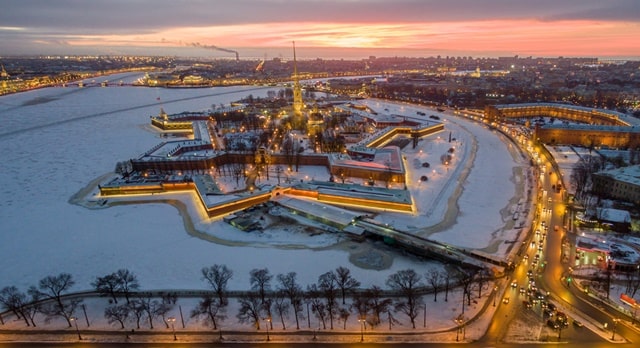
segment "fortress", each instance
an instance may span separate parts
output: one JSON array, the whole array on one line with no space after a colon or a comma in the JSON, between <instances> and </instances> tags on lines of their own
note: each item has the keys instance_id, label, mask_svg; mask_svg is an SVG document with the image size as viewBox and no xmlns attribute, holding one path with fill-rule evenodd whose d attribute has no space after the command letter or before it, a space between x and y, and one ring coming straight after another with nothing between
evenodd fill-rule
<instances>
[{"instance_id":1,"label":"fortress","mask_svg":"<svg viewBox=\"0 0 640 348\"><path fill-rule=\"evenodd\" d=\"M490 105L485 108L485 118L490 122L508 122L512 120L524 118L533 119L538 119L543 117L556 118L577 122L577 124L536 124L534 138L543 143L552 145L559 144L572 144L587 147L634 148L640 147L640 120L619 112L564 104L550 103L525 103L519 104Z\"/></svg>"},{"instance_id":2,"label":"fortress","mask_svg":"<svg viewBox=\"0 0 640 348\"><path fill-rule=\"evenodd\" d=\"M298 153L294 161L282 151L277 152L272 149L261 148L253 153L225 150L216 129L216 123L207 113L183 113L169 116L162 109L158 117L151 117L151 124L163 132L190 133L194 138L187 140L165 141L128 162L129 173L121 178L100 186L100 193L104 196L136 194L146 194L179 190L195 190L203 206L210 217L217 218L270 200L282 194L315 198L320 202L357 206L361 208L413 212L413 207L410 195L406 190L366 186L336 182L338 178L360 178L371 181L405 182L405 170L400 149L396 146L383 146L393 138L399 135L417 138L443 131L444 125L438 122L401 121L395 127L387 125L361 141L349 147L345 153ZM331 175L327 182L317 181L283 184L272 187L256 187L248 183L246 192L238 192L228 195L222 192L211 175L212 171L223 166L234 164L251 165L262 164L267 171L273 172L284 166L305 165L326 167ZM237 107L224 112L243 110ZM176 173L191 173L191 175L177 175ZM247 175L247 182L251 181L252 175Z\"/></svg>"}]
</instances>

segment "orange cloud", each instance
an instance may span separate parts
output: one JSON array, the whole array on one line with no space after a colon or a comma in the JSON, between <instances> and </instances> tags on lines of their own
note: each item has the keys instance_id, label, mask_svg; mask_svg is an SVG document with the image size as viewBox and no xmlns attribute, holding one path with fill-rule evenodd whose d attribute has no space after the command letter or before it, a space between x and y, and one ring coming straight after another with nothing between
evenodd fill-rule
<instances>
[{"instance_id":1,"label":"orange cloud","mask_svg":"<svg viewBox=\"0 0 640 348\"><path fill-rule=\"evenodd\" d=\"M640 46L633 43L640 35L640 24L631 22L573 21L499 20L484 21L415 23L371 23L365 24L323 23L277 23L175 28L153 33L129 35L77 36L66 41L72 45L89 45L178 46L193 42L235 49L246 47L288 47L295 39L297 47L426 49L430 50L475 52L478 56L486 52L512 52L516 54L547 55L585 55L592 56L615 55L640 56Z\"/></svg>"}]
</instances>

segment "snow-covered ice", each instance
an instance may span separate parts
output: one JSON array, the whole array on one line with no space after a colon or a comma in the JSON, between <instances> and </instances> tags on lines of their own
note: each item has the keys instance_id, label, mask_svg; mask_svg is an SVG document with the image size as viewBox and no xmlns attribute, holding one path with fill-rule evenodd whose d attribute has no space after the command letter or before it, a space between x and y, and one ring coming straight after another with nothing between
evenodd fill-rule
<instances>
[{"instance_id":1,"label":"snow-covered ice","mask_svg":"<svg viewBox=\"0 0 640 348\"><path fill-rule=\"evenodd\" d=\"M206 288L200 277L200 268L214 264L227 264L234 272L231 289L247 289L249 284L249 270L256 268L267 268L274 274L296 271L302 284L315 283L319 274L347 265L364 286L376 284L382 287L388 275L404 268L426 269L425 261L394 252L391 268L382 270L360 269L349 262L349 250L328 247L336 237L318 237L317 241L300 241L311 249L272 246L266 238L281 239L285 231L273 232L272 237L253 238L221 222L208 225L196 220L197 228L209 229L225 243L209 242L187 233L180 212L171 205L156 203L123 205L94 210L68 203L69 199L91 181L113 170L116 162L135 157L162 141L148 126L150 115L157 115L161 106L168 113L207 110L214 104L228 103L249 95L266 96L267 87L239 87L195 89L173 89L122 87L106 88L49 88L0 97L1 188L0 215L2 231L0 279L3 285L15 285L24 290L45 276L66 272L71 273L77 282L74 290L89 289L92 279L125 267L137 274L143 288ZM477 140L477 151L468 176L456 176L465 170L452 165L451 173L440 167L431 171L425 188L413 192L419 208L416 215L389 214L380 218L407 230L428 228L442 220L458 180L464 178L454 225L441 230L434 229L428 237L468 248L483 249L516 237L516 231L501 229L510 218L501 214L517 191L513 177L514 167L518 166L501 136L483 126L461 119L451 117L446 121L456 140L457 152L467 151L471 156L471 147ZM415 154L434 164L449 145L445 139L449 133L440 133L438 138L425 139L420 143L434 151ZM415 115L417 108L398 104L388 104L391 113ZM124 74L109 79L135 80L139 75ZM505 253L502 246L492 252ZM382 247L381 253L393 253ZM193 201L184 194L186 202Z\"/></svg>"}]
</instances>

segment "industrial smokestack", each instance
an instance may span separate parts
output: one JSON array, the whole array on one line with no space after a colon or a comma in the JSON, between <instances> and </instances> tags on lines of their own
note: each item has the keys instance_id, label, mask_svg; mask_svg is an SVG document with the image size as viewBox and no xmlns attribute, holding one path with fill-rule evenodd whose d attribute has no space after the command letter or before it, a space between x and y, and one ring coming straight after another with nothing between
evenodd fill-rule
<instances>
[{"instance_id":1,"label":"industrial smokestack","mask_svg":"<svg viewBox=\"0 0 640 348\"><path fill-rule=\"evenodd\" d=\"M194 47L220 51L230 53L234 53L237 61L239 60L239 55L237 51L223 48L213 45L205 45L195 42L197 43L193 43L187 44Z\"/></svg>"}]
</instances>

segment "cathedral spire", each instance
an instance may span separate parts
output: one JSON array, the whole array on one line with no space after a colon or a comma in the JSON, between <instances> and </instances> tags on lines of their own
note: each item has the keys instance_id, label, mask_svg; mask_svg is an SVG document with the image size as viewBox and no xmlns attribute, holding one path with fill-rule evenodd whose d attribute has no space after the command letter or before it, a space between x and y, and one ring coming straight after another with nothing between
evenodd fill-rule
<instances>
[{"instance_id":1,"label":"cathedral spire","mask_svg":"<svg viewBox=\"0 0 640 348\"><path fill-rule=\"evenodd\" d=\"M293 95L293 108L294 114L298 117L302 115L302 111L303 105L301 86L299 80L297 66L296 54L295 49L295 41L293 41L293 51L294 59L293 66L294 64L293 78L294 82Z\"/></svg>"}]
</instances>

